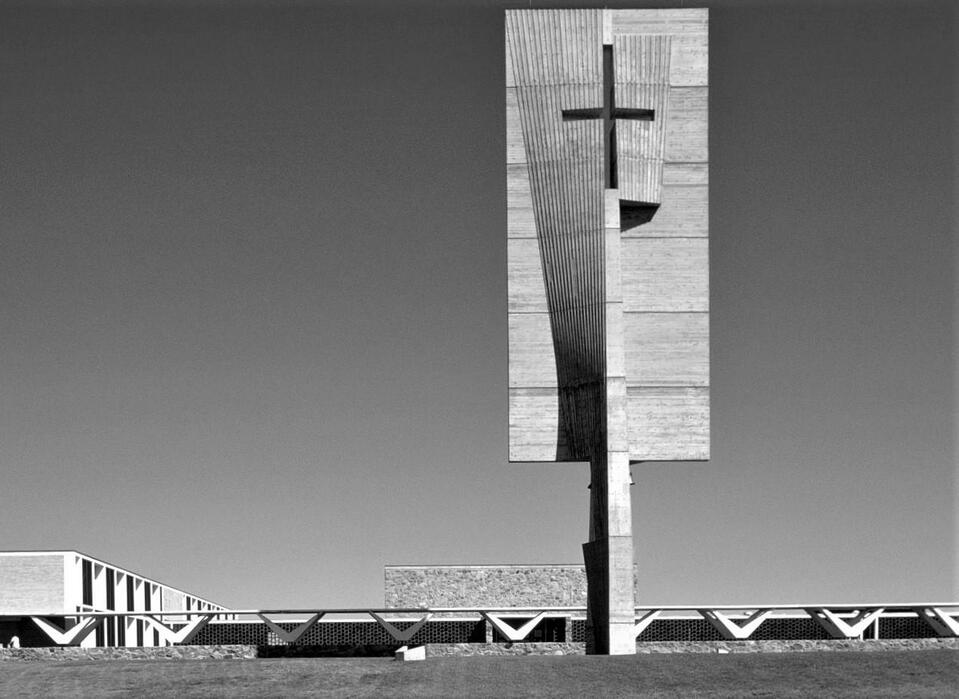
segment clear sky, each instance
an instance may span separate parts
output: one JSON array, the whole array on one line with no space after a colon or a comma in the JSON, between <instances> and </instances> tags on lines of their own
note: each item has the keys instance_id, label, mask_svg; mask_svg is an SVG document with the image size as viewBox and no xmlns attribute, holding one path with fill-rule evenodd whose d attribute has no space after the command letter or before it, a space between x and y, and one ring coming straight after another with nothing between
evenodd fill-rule
<instances>
[{"instance_id":1,"label":"clear sky","mask_svg":"<svg viewBox=\"0 0 959 699\"><path fill-rule=\"evenodd\" d=\"M77 549L234 607L380 606L383 564L579 563L587 531L587 466L507 464L506 240L503 9L528 3L475 1L4 3L0 18L0 549ZM710 4L712 461L634 466L634 524L642 603L864 602L959 599L956 577L957 185L957 10L952 2L743 2Z\"/></svg>"}]
</instances>

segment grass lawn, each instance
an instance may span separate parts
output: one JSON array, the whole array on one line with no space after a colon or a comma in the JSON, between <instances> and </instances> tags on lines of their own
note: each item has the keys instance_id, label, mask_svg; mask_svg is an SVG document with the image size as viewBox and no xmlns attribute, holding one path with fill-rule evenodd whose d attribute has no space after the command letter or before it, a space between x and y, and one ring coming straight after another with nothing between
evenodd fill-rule
<instances>
[{"instance_id":1,"label":"grass lawn","mask_svg":"<svg viewBox=\"0 0 959 699\"><path fill-rule=\"evenodd\" d=\"M959 651L948 650L790 653L774 654L674 654L615 657L556 656L440 658L404 663L382 658L272 659L224 661L148 661L4 662L0 667L0 696L56 697L61 696L107 697L112 696L259 696L455 697L460 696L653 696L786 697L809 696L959 696Z\"/></svg>"}]
</instances>

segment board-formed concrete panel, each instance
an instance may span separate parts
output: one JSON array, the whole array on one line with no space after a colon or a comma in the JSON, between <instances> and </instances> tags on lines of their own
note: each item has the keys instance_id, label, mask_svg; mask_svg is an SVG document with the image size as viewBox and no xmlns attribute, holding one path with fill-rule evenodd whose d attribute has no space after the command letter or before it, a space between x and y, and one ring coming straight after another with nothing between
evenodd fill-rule
<instances>
[{"instance_id":1,"label":"board-formed concrete panel","mask_svg":"<svg viewBox=\"0 0 959 699\"><path fill-rule=\"evenodd\" d=\"M642 453L648 461L704 460L709 458L709 387L633 387L627 389L630 448L631 453Z\"/></svg>"},{"instance_id":2,"label":"board-formed concrete panel","mask_svg":"<svg viewBox=\"0 0 959 699\"><path fill-rule=\"evenodd\" d=\"M65 597L64 557L62 553L35 553L31 554L0 556L0 614L21 613L25 611L46 611L63 609Z\"/></svg>"},{"instance_id":3,"label":"board-formed concrete panel","mask_svg":"<svg viewBox=\"0 0 959 699\"><path fill-rule=\"evenodd\" d=\"M708 313L625 313L626 363L629 387L656 386L708 386L709 376Z\"/></svg>"},{"instance_id":4,"label":"board-formed concrete panel","mask_svg":"<svg viewBox=\"0 0 959 699\"><path fill-rule=\"evenodd\" d=\"M702 272L708 268L708 241L704 238L629 238L623 240L623 291L625 312L707 312L709 307L709 295L708 280Z\"/></svg>"},{"instance_id":5,"label":"board-formed concrete panel","mask_svg":"<svg viewBox=\"0 0 959 699\"><path fill-rule=\"evenodd\" d=\"M511 461L588 461L590 466L589 540L583 547L588 582L587 653L615 654L635 652L634 593L630 461L708 458L709 374L707 52L706 11L531 10L506 12L507 76L507 169L509 321L509 457Z\"/></svg>"},{"instance_id":6,"label":"board-formed concrete panel","mask_svg":"<svg viewBox=\"0 0 959 699\"><path fill-rule=\"evenodd\" d=\"M530 313L548 313L543 270L537 242L534 236L530 238L510 238L507 246L508 268L508 297L509 312L516 315ZM521 330L523 326L519 325L516 330ZM516 372L521 376L523 372Z\"/></svg>"},{"instance_id":7,"label":"board-formed concrete panel","mask_svg":"<svg viewBox=\"0 0 959 699\"><path fill-rule=\"evenodd\" d=\"M606 401L609 347L620 348L625 357L625 385L631 396L643 394L643 401L625 400L630 461L709 458L709 390L697 393L694 401L661 391L669 387L709 389L708 198L708 13L703 9L550 11L512 12L507 19L506 94L510 397L509 457L511 461L589 460L589 445L603 429L606 418L585 406ZM616 278L622 286L611 296L605 194L612 190L622 203ZM615 97L615 152L602 159L606 140L598 114L604 103L604 71L612 71ZM602 174L613 159L614 181Z\"/></svg>"},{"instance_id":8,"label":"board-formed concrete panel","mask_svg":"<svg viewBox=\"0 0 959 699\"><path fill-rule=\"evenodd\" d=\"M669 105L669 120L666 132L666 158L669 162L692 163L702 163L708 161L708 87L677 87L670 90Z\"/></svg>"}]
</instances>

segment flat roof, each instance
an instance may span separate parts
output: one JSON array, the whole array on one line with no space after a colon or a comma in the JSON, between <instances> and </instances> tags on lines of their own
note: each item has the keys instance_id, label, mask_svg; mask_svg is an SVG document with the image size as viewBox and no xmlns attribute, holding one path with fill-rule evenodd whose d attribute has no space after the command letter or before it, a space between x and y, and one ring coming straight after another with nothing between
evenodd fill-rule
<instances>
[{"instance_id":1,"label":"flat roof","mask_svg":"<svg viewBox=\"0 0 959 699\"><path fill-rule=\"evenodd\" d=\"M97 557L75 550L9 550L0 552L0 557L59 555L75 555L114 569L128 575L139 578L145 581L182 594L191 597L209 605L223 609L221 605L198 595L173 586L109 562Z\"/></svg>"},{"instance_id":2,"label":"flat roof","mask_svg":"<svg viewBox=\"0 0 959 699\"><path fill-rule=\"evenodd\" d=\"M390 564L384 565L384 568L395 569L428 569L449 568L490 569L513 568L584 568L584 563L529 564L521 563L514 563L510 564L448 564L426 565L419 564L415 565L398 565Z\"/></svg>"}]
</instances>

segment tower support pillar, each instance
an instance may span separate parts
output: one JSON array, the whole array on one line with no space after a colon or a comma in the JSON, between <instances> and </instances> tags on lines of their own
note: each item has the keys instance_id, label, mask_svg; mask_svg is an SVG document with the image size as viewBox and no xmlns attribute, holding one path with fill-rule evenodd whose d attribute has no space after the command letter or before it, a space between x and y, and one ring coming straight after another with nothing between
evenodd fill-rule
<instances>
[{"instance_id":1,"label":"tower support pillar","mask_svg":"<svg viewBox=\"0 0 959 699\"><path fill-rule=\"evenodd\" d=\"M621 242L619 190L607 189L605 193L605 228L604 251L605 286L604 295L605 379L602 424L604 429L591 461L589 542L583 545L587 580L587 652L594 654L635 654L635 624L634 573L628 432L627 426L622 284L621 279Z\"/></svg>"}]
</instances>

